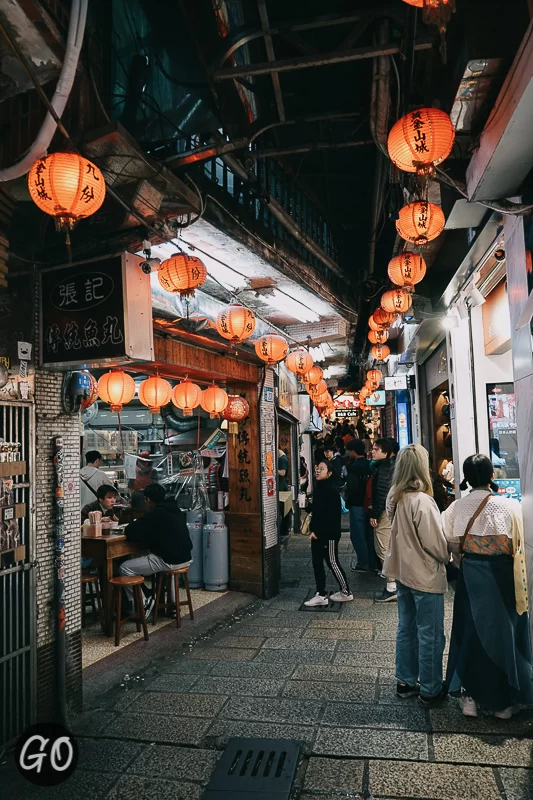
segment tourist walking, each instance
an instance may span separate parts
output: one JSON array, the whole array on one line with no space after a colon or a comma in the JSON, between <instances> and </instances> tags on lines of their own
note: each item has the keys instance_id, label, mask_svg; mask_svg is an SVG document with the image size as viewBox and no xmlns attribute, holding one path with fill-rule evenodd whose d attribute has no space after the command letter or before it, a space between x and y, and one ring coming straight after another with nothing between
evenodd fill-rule
<instances>
[{"instance_id":1,"label":"tourist walking","mask_svg":"<svg viewBox=\"0 0 533 800\"><path fill-rule=\"evenodd\" d=\"M374 539L375 551L380 563L383 564L388 548L391 531L391 524L386 511L386 505L388 493L391 487L393 471L391 460L393 449L389 439L377 439L372 448L372 457L374 464L374 472L372 478L372 502L370 516L370 524L374 530ZM397 601L397 588L393 576L391 576L377 601L382 602Z\"/></svg>"},{"instance_id":2,"label":"tourist walking","mask_svg":"<svg viewBox=\"0 0 533 800\"><path fill-rule=\"evenodd\" d=\"M447 543L442 528L439 510L433 498L428 453L421 445L414 444L401 449L397 457L392 487L387 499L387 512L392 524L389 546L382 571L397 578L398 626L396 644L396 672L398 697L405 698L419 694L422 704L429 706L443 699L443 677L442 664L445 641L444 628L444 593L448 590L445 565L449 559Z\"/></svg>"},{"instance_id":3,"label":"tourist walking","mask_svg":"<svg viewBox=\"0 0 533 800\"><path fill-rule=\"evenodd\" d=\"M366 457L365 445L361 439L353 439L348 444L346 449L348 460L345 499L346 506L349 510L350 522L350 536L355 555L350 566L353 571L362 572L375 572L378 568L378 564L374 544L374 534L364 507L365 495L368 482L370 478L370 463Z\"/></svg>"},{"instance_id":4,"label":"tourist walking","mask_svg":"<svg viewBox=\"0 0 533 800\"><path fill-rule=\"evenodd\" d=\"M315 466L315 480L313 495L310 538L311 542L312 561L316 585L316 595L304 604L309 607L328 605L329 600L326 591L326 577L324 563L328 566L339 586L339 591L331 595L331 600L335 602L344 602L354 600L349 588L346 575L339 561L338 544L341 537L341 498L333 480L331 467L328 461L322 460Z\"/></svg>"},{"instance_id":5,"label":"tourist walking","mask_svg":"<svg viewBox=\"0 0 533 800\"><path fill-rule=\"evenodd\" d=\"M465 716L477 716L478 704L502 719L508 719L519 710L519 704L533 705L533 677L529 631L527 589L524 554L522 512L519 502L492 494L494 466L488 457L479 454L468 457L463 466L464 482L460 485L463 492L469 485L472 491L452 504L442 515L444 531L452 553L461 560L454 601L453 622L446 680L450 693L459 695L463 689L462 708Z\"/></svg>"}]
</instances>

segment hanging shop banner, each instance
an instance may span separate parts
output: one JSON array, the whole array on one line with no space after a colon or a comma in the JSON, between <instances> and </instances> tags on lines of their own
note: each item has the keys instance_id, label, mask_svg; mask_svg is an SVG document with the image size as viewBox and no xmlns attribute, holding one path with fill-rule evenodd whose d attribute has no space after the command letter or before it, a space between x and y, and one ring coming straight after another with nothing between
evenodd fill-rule
<instances>
[{"instance_id":1,"label":"hanging shop banner","mask_svg":"<svg viewBox=\"0 0 533 800\"><path fill-rule=\"evenodd\" d=\"M297 414L298 404L298 382L296 376L284 366L284 363L278 364L279 386L279 394L278 398L279 406L284 409L295 415Z\"/></svg>"},{"instance_id":2,"label":"hanging shop banner","mask_svg":"<svg viewBox=\"0 0 533 800\"><path fill-rule=\"evenodd\" d=\"M334 406L336 411L350 411L354 412L359 408L360 402L358 397L353 393L344 393L334 398Z\"/></svg>"},{"instance_id":3,"label":"hanging shop banner","mask_svg":"<svg viewBox=\"0 0 533 800\"><path fill-rule=\"evenodd\" d=\"M398 394L396 398L397 428L397 436L400 448L403 448L411 443L408 398L406 391Z\"/></svg>"},{"instance_id":4,"label":"hanging shop banner","mask_svg":"<svg viewBox=\"0 0 533 800\"><path fill-rule=\"evenodd\" d=\"M367 397L366 402L367 406L385 406L385 391L381 390L377 390Z\"/></svg>"},{"instance_id":5,"label":"hanging shop banner","mask_svg":"<svg viewBox=\"0 0 533 800\"><path fill-rule=\"evenodd\" d=\"M384 382L386 391L390 391L407 390L407 375L399 375L397 376L385 377Z\"/></svg>"},{"instance_id":6,"label":"hanging shop banner","mask_svg":"<svg viewBox=\"0 0 533 800\"><path fill-rule=\"evenodd\" d=\"M48 367L87 366L124 363L130 360L153 360L153 334L150 277L141 271L141 258L129 253L120 254L43 271L41 278L41 354L41 364Z\"/></svg>"}]
</instances>

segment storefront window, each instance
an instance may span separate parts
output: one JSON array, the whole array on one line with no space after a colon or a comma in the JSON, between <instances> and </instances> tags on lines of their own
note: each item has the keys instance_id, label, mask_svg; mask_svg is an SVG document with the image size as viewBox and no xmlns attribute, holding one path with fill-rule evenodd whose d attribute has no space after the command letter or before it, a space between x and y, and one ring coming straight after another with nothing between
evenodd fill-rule
<instances>
[{"instance_id":1,"label":"storefront window","mask_svg":"<svg viewBox=\"0 0 533 800\"><path fill-rule=\"evenodd\" d=\"M520 491L515 393L513 383L487 384L487 398L489 425L490 455L495 470L495 482L499 485L502 492L521 500Z\"/></svg>"}]
</instances>

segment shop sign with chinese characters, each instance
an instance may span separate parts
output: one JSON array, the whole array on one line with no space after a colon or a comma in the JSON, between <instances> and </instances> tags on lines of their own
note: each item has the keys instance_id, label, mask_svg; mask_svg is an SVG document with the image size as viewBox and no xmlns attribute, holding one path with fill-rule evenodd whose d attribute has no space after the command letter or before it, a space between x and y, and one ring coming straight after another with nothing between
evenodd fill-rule
<instances>
[{"instance_id":1,"label":"shop sign with chinese characters","mask_svg":"<svg viewBox=\"0 0 533 800\"><path fill-rule=\"evenodd\" d=\"M93 365L124 362L132 359L153 360L153 336L150 279L140 268L141 259L128 252L99 259L44 271L41 276L41 363L45 366Z\"/></svg>"}]
</instances>

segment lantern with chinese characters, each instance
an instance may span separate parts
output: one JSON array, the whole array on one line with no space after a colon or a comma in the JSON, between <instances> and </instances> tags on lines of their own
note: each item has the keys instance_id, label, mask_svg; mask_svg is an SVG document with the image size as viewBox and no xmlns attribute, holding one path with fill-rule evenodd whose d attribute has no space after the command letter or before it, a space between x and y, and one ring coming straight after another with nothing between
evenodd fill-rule
<instances>
[{"instance_id":1,"label":"lantern with chinese characters","mask_svg":"<svg viewBox=\"0 0 533 800\"><path fill-rule=\"evenodd\" d=\"M371 384L377 384L379 385L383 378L383 374L380 370L372 369L367 372L367 380L369 380Z\"/></svg>"},{"instance_id":2,"label":"lantern with chinese characters","mask_svg":"<svg viewBox=\"0 0 533 800\"><path fill-rule=\"evenodd\" d=\"M390 326L390 321L382 322L378 322L378 319L384 319L390 320L395 318L395 314L389 314L382 309L380 310L384 313L384 317L381 317L374 312L369 318L368 323L370 329L374 331L379 331L388 329Z\"/></svg>"},{"instance_id":3,"label":"lantern with chinese characters","mask_svg":"<svg viewBox=\"0 0 533 800\"><path fill-rule=\"evenodd\" d=\"M323 377L323 370L318 365L314 365L310 370L301 375L301 379L303 383L308 385L315 386L322 381Z\"/></svg>"},{"instance_id":4,"label":"lantern with chinese characters","mask_svg":"<svg viewBox=\"0 0 533 800\"><path fill-rule=\"evenodd\" d=\"M390 354L390 348L386 345L376 345L371 348L371 353L372 357L379 361L384 361Z\"/></svg>"},{"instance_id":5,"label":"lantern with chinese characters","mask_svg":"<svg viewBox=\"0 0 533 800\"><path fill-rule=\"evenodd\" d=\"M273 365L284 359L288 353L289 347L288 343L282 336L275 334L269 334L262 337L255 342L255 350L258 357L269 365Z\"/></svg>"},{"instance_id":6,"label":"lantern with chinese characters","mask_svg":"<svg viewBox=\"0 0 533 800\"><path fill-rule=\"evenodd\" d=\"M95 403L98 398L98 383L96 379L92 374L87 372L82 373L89 378L90 387L88 391L87 396L82 399L80 404L82 411L90 407Z\"/></svg>"},{"instance_id":7,"label":"lantern with chinese characters","mask_svg":"<svg viewBox=\"0 0 533 800\"><path fill-rule=\"evenodd\" d=\"M304 348L301 347L296 350L292 351L287 357L285 362L288 369L295 374L302 374L309 371L314 365L313 359L309 352Z\"/></svg>"},{"instance_id":8,"label":"lantern with chinese characters","mask_svg":"<svg viewBox=\"0 0 533 800\"><path fill-rule=\"evenodd\" d=\"M368 340L373 344L382 344L386 343L389 338L389 331L387 330L376 331L370 330L368 334Z\"/></svg>"},{"instance_id":9,"label":"lantern with chinese characters","mask_svg":"<svg viewBox=\"0 0 533 800\"><path fill-rule=\"evenodd\" d=\"M374 312L372 316L376 324L381 326L384 328L388 328L393 323L396 318L396 314L387 312L379 306Z\"/></svg>"},{"instance_id":10,"label":"lantern with chinese characters","mask_svg":"<svg viewBox=\"0 0 533 800\"><path fill-rule=\"evenodd\" d=\"M202 394L202 389L187 378L174 387L172 394L172 401L174 405L182 411L185 417L189 417L193 415L193 409L200 405Z\"/></svg>"},{"instance_id":11,"label":"lantern with chinese characters","mask_svg":"<svg viewBox=\"0 0 533 800\"><path fill-rule=\"evenodd\" d=\"M228 429L229 433L233 438L233 444L235 447L236 441L236 436L238 433L238 423L245 419L249 413L249 405L247 401L238 395L229 395L227 405L223 413L223 417L227 420L229 424Z\"/></svg>"},{"instance_id":12,"label":"lantern with chinese characters","mask_svg":"<svg viewBox=\"0 0 533 800\"><path fill-rule=\"evenodd\" d=\"M330 397L329 393L327 391L319 395L312 395L311 398L315 406L320 409L325 407Z\"/></svg>"},{"instance_id":13,"label":"lantern with chinese characters","mask_svg":"<svg viewBox=\"0 0 533 800\"><path fill-rule=\"evenodd\" d=\"M28 186L31 198L42 211L54 217L57 230L69 231L74 227L78 220L93 215L102 205L106 192L105 179L100 169L87 159L74 152L56 152L36 161L28 173Z\"/></svg>"},{"instance_id":14,"label":"lantern with chinese characters","mask_svg":"<svg viewBox=\"0 0 533 800\"><path fill-rule=\"evenodd\" d=\"M378 390L379 388L379 383L373 382L369 380L368 379L365 383L365 388L369 390L369 395Z\"/></svg>"},{"instance_id":15,"label":"lantern with chinese characters","mask_svg":"<svg viewBox=\"0 0 533 800\"><path fill-rule=\"evenodd\" d=\"M309 385L308 390L309 395L312 397L321 395L328 391L327 385L325 381L321 380L318 384L314 385Z\"/></svg>"},{"instance_id":16,"label":"lantern with chinese characters","mask_svg":"<svg viewBox=\"0 0 533 800\"><path fill-rule=\"evenodd\" d=\"M212 419L219 417L225 409L228 403L228 395L224 390L213 383L212 385L202 392L201 405L204 410L209 413Z\"/></svg>"},{"instance_id":17,"label":"lantern with chinese characters","mask_svg":"<svg viewBox=\"0 0 533 800\"><path fill-rule=\"evenodd\" d=\"M172 388L169 382L163 378L159 377L158 375L154 375L143 381L139 387L139 400L143 405L147 406L152 414L159 413L162 406L166 405L170 402L172 395Z\"/></svg>"},{"instance_id":18,"label":"lantern with chinese characters","mask_svg":"<svg viewBox=\"0 0 533 800\"><path fill-rule=\"evenodd\" d=\"M444 111L434 108L423 108L410 112L395 123L388 136L388 150L390 158L399 169L406 172L415 172L420 175L432 174L434 167L442 162L450 155L455 139L455 130L451 119Z\"/></svg>"},{"instance_id":19,"label":"lantern with chinese characters","mask_svg":"<svg viewBox=\"0 0 533 800\"><path fill-rule=\"evenodd\" d=\"M423 279L426 273L426 264L421 255L407 251L395 257L389 262L388 269L388 274L392 283L409 291L418 283Z\"/></svg>"},{"instance_id":20,"label":"lantern with chinese characters","mask_svg":"<svg viewBox=\"0 0 533 800\"><path fill-rule=\"evenodd\" d=\"M133 378L127 373L119 369L104 374L98 381L98 395L102 401L109 404L112 412L121 413L123 406L131 401L135 394L135 383Z\"/></svg>"},{"instance_id":21,"label":"lantern with chinese characters","mask_svg":"<svg viewBox=\"0 0 533 800\"><path fill-rule=\"evenodd\" d=\"M217 315L216 326L219 335L234 342L239 342L244 340L251 336L255 329L256 321L255 316L252 311L239 304L231 304Z\"/></svg>"},{"instance_id":22,"label":"lantern with chinese characters","mask_svg":"<svg viewBox=\"0 0 533 800\"><path fill-rule=\"evenodd\" d=\"M371 392L366 386L363 386L360 391L359 394L359 398L361 402L364 402Z\"/></svg>"},{"instance_id":23,"label":"lantern with chinese characters","mask_svg":"<svg viewBox=\"0 0 533 800\"><path fill-rule=\"evenodd\" d=\"M162 263L157 273L159 282L163 289L171 293L179 294L182 298L194 295L194 291L205 283L207 276L207 271L205 266L199 258L188 255L184 253L177 253Z\"/></svg>"},{"instance_id":24,"label":"lantern with chinese characters","mask_svg":"<svg viewBox=\"0 0 533 800\"><path fill-rule=\"evenodd\" d=\"M444 228L445 222L445 217L441 208L437 205L424 200L414 202L400 209L396 227L398 233L401 238L423 248L430 241L438 237Z\"/></svg>"},{"instance_id":25,"label":"lantern with chinese characters","mask_svg":"<svg viewBox=\"0 0 533 800\"><path fill-rule=\"evenodd\" d=\"M397 313L405 313L410 308L412 301L412 295L404 289L400 288L396 288L385 293L381 299L381 306L387 311L394 311Z\"/></svg>"}]
</instances>

